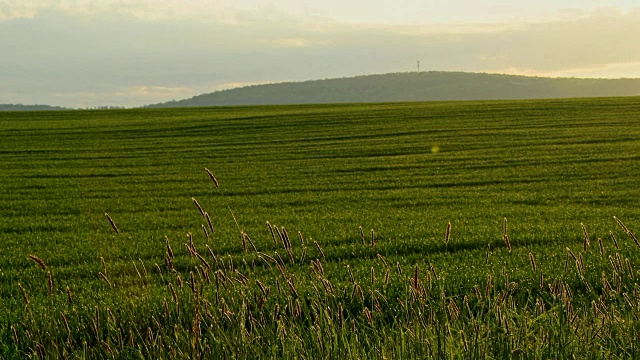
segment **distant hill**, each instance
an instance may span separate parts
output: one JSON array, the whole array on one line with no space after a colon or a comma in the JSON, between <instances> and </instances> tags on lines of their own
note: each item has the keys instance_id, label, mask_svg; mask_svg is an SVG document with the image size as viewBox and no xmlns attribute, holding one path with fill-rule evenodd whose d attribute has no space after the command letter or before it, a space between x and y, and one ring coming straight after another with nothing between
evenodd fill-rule
<instances>
[{"instance_id":1,"label":"distant hill","mask_svg":"<svg viewBox=\"0 0 640 360\"><path fill-rule=\"evenodd\" d=\"M640 95L640 79L598 79L554 78L478 73L452 72L439 72L432 71L384 74L299 82L289 82L249 86L195 96L189 99L149 105L146 107L181 107L280 104L356 103L365 102L392 102L415 101L517 99L584 97L628 96Z\"/></svg>"},{"instance_id":2,"label":"distant hill","mask_svg":"<svg viewBox=\"0 0 640 360\"><path fill-rule=\"evenodd\" d=\"M33 105L11 104L0 104L0 111L34 111L57 110L67 110L67 108L55 106L43 105Z\"/></svg>"}]
</instances>

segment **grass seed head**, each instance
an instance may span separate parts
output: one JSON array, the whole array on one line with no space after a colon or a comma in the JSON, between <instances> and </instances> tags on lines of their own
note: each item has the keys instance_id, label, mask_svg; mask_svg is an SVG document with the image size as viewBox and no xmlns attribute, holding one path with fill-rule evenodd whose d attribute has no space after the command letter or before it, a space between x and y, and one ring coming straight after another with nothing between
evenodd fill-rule
<instances>
[{"instance_id":1,"label":"grass seed head","mask_svg":"<svg viewBox=\"0 0 640 360\"><path fill-rule=\"evenodd\" d=\"M619 224L622 228L632 239L636 245L640 248L640 241L637 237L621 220L614 216L615 221Z\"/></svg>"},{"instance_id":2,"label":"grass seed head","mask_svg":"<svg viewBox=\"0 0 640 360\"><path fill-rule=\"evenodd\" d=\"M218 261L216 256L215 255L213 251L209 246L209 245L204 246L206 247L210 255L214 261L217 267L218 264Z\"/></svg>"},{"instance_id":3,"label":"grass seed head","mask_svg":"<svg viewBox=\"0 0 640 360\"><path fill-rule=\"evenodd\" d=\"M445 233L445 237L444 241L446 246L450 240L451 230L452 230L452 226L451 222L448 222Z\"/></svg>"},{"instance_id":4,"label":"grass seed head","mask_svg":"<svg viewBox=\"0 0 640 360\"><path fill-rule=\"evenodd\" d=\"M28 255L28 258L35 262L42 270L46 270L47 268L47 266L43 260L37 256L33 254L29 254L31 255Z\"/></svg>"},{"instance_id":5,"label":"grass seed head","mask_svg":"<svg viewBox=\"0 0 640 360\"><path fill-rule=\"evenodd\" d=\"M620 271L613 258L610 254L608 258L609 262L610 266L611 266L614 273L614 275L616 275L620 273Z\"/></svg>"},{"instance_id":6,"label":"grass seed head","mask_svg":"<svg viewBox=\"0 0 640 360\"><path fill-rule=\"evenodd\" d=\"M377 254L377 256L381 261L382 262L384 267L388 269L389 267L385 259L381 254Z\"/></svg>"},{"instance_id":7,"label":"grass seed head","mask_svg":"<svg viewBox=\"0 0 640 360\"><path fill-rule=\"evenodd\" d=\"M512 245L509 236L506 234L504 234L504 241L507 248L509 252L510 254L512 250Z\"/></svg>"},{"instance_id":8,"label":"grass seed head","mask_svg":"<svg viewBox=\"0 0 640 360\"><path fill-rule=\"evenodd\" d=\"M205 212L197 200L193 197L192 196L192 200L199 211L204 218L205 216Z\"/></svg>"},{"instance_id":9,"label":"grass seed head","mask_svg":"<svg viewBox=\"0 0 640 360\"><path fill-rule=\"evenodd\" d=\"M257 248L252 240L249 235L248 235L245 231L244 236L255 252L258 252Z\"/></svg>"},{"instance_id":10,"label":"grass seed head","mask_svg":"<svg viewBox=\"0 0 640 360\"><path fill-rule=\"evenodd\" d=\"M27 294L26 291L23 286L19 283L18 282L18 286L20 290L24 301L26 305L29 305L30 302Z\"/></svg>"},{"instance_id":11,"label":"grass seed head","mask_svg":"<svg viewBox=\"0 0 640 360\"><path fill-rule=\"evenodd\" d=\"M273 227L269 221L266 221L266 223L268 227L273 240L274 246L277 247L277 243Z\"/></svg>"},{"instance_id":12,"label":"grass seed head","mask_svg":"<svg viewBox=\"0 0 640 360\"><path fill-rule=\"evenodd\" d=\"M210 178L213 182L217 189L218 187L219 189L219 184L216 178L211 171L207 168L205 168L205 170Z\"/></svg>"},{"instance_id":13,"label":"grass seed head","mask_svg":"<svg viewBox=\"0 0 640 360\"><path fill-rule=\"evenodd\" d=\"M19 339L16 328L15 329L14 325L11 325L11 327L13 338L15 344L19 344Z\"/></svg>"},{"instance_id":14,"label":"grass seed head","mask_svg":"<svg viewBox=\"0 0 640 360\"><path fill-rule=\"evenodd\" d=\"M619 246L616 238L612 231L609 232L609 233L612 240L616 249L619 250Z\"/></svg>"},{"instance_id":15,"label":"grass seed head","mask_svg":"<svg viewBox=\"0 0 640 360\"><path fill-rule=\"evenodd\" d=\"M531 265L533 271L536 272L537 266L535 259L535 258L532 252L530 250L529 255L529 257Z\"/></svg>"},{"instance_id":16,"label":"grass seed head","mask_svg":"<svg viewBox=\"0 0 640 360\"><path fill-rule=\"evenodd\" d=\"M373 321L372 314L368 307L365 307L363 311L363 313L368 323L371 325L373 324Z\"/></svg>"},{"instance_id":17,"label":"grass seed head","mask_svg":"<svg viewBox=\"0 0 640 360\"><path fill-rule=\"evenodd\" d=\"M325 258L325 255L322 249L317 241L314 241L314 243L317 249L322 257Z\"/></svg>"},{"instance_id":18,"label":"grass seed head","mask_svg":"<svg viewBox=\"0 0 640 360\"><path fill-rule=\"evenodd\" d=\"M266 299L267 296L268 298L269 292L269 288L264 285L263 283L258 280L256 280L256 284L257 284L260 290Z\"/></svg>"},{"instance_id":19,"label":"grass seed head","mask_svg":"<svg viewBox=\"0 0 640 360\"><path fill-rule=\"evenodd\" d=\"M629 276L633 279L634 278L635 278L634 270L630 260L628 259L630 258L626 258L625 261L625 263L627 267Z\"/></svg>"},{"instance_id":20,"label":"grass seed head","mask_svg":"<svg viewBox=\"0 0 640 360\"><path fill-rule=\"evenodd\" d=\"M69 287L70 286L66 286L66 292L69 305L71 305L73 304L72 297L72 293Z\"/></svg>"},{"instance_id":21,"label":"grass seed head","mask_svg":"<svg viewBox=\"0 0 640 360\"><path fill-rule=\"evenodd\" d=\"M100 272L99 273L99 274L103 279L109 286L110 287L112 287L112 284L104 273Z\"/></svg>"},{"instance_id":22,"label":"grass seed head","mask_svg":"<svg viewBox=\"0 0 640 360\"><path fill-rule=\"evenodd\" d=\"M507 224L507 219L505 216L503 219L503 236L506 236L507 234L507 229L508 231Z\"/></svg>"},{"instance_id":23,"label":"grass seed head","mask_svg":"<svg viewBox=\"0 0 640 360\"><path fill-rule=\"evenodd\" d=\"M630 231L620 219L615 216L613 216L614 219L623 230L628 233Z\"/></svg>"},{"instance_id":24,"label":"grass seed head","mask_svg":"<svg viewBox=\"0 0 640 360\"><path fill-rule=\"evenodd\" d=\"M205 217L206 219L210 230L211 236L213 236L215 232L215 230L212 224L212 222L210 216L208 212L205 212Z\"/></svg>"},{"instance_id":25,"label":"grass seed head","mask_svg":"<svg viewBox=\"0 0 640 360\"><path fill-rule=\"evenodd\" d=\"M243 249L244 252L247 252L247 243L244 231L241 231L240 236Z\"/></svg>"},{"instance_id":26,"label":"grass seed head","mask_svg":"<svg viewBox=\"0 0 640 360\"><path fill-rule=\"evenodd\" d=\"M296 288L295 285L293 278L287 280L287 283L291 291L296 297L297 298L299 298L299 296Z\"/></svg>"},{"instance_id":27,"label":"grass seed head","mask_svg":"<svg viewBox=\"0 0 640 360\"><path fill-rule=\"evenodd\" d=\"M204 224L201 224L201 227L205 236L208 242L210 239L210 237L208 232L207 229Z\"/></svg>"},{"instance_id":28,"label":"grass seed head","mask_svg":"<svg viewBox=\"0 0 640 360\"><path fill-rule=\"evenodd\" d=\"M173 270L175 269L171 256L170 257L169 253L165 253L165 263L168 268Z\"/></svg>"},{"instance_id":29,"label":"grass seed head","mask_svg":"<svg viewBox=\"0 0 640 360\"><path fill-rule=\"evenodd\" d=\"M301 254L299 262L302 264L302 262L303 264L306 257L307 249L306 245L303 249L302 254Z\"/></svg>"},{"instance_id":30,"label":"grass seed head","mask_svg":"<svg viewBox=\"0 0 640 360\"><path fill-rule=\"evenodd\" d=\"M590 245L590 241L588 233L584 224L582 222L581 225L584 237L583 250L585 253Z\"/></svg>"},{"instance_id":31,"label":"grass seed head","mask_svg":"<svg viewBox=\"0 0 640 360\"><path fill-rule=\"evenodd\" d=\"M47 272L47 276L48 292L49 296L53 296L54 286L51 272L49 271Z\"/></svg>"},{"instance_id":32,"label":"grass seed head","mask_svg":"<svg viewBox=\"0 0 640 360\"><path fill-rule=\"evenodd\" d=\"M209 263L198 253L196 253L196 257L200 260L207 269L210 269L211 267Z\"/></svg>"},{"instance_id":33,"label":"grass seed head","mask_svg":"<svg viewBox=\"0 0 640 360\"><path fill-rule=\"evenodd\" d=\"M165 236L166 247L167 249L167 253L170 259L174 259L175 257L168 238L169 237Z\"/></svg>"},{"instance_id":34,"label":"grass seed head","mask_svg":"<svg viewBox=\"0 0 640 360\"><path fill-rule=\"evenodd\" d=\"M192 233L188 231L187 236L189 240L189 247L194 254L197 253L194 242Z\"/></svg>"},{"instance_id":35,"label":"grass seed head","mask_svg":"<svg viewBox=\"0 0 640 360\"><path fill-rule=\"evenodd\" d=\"M154 263L154 266L159 275L162 277L163 272L162 271L160 267L157 263Z\"/></svg>"},{"instance_id":36,"label":"grass seed head","mask_svg":"<svg viewBox=\"0 0 640 360\"><path fill-rule=\"evenodd\" d=\"M108 213L106 212L105 211L105 216L109 222L111 226L116 233L117 234L119 234L119 231L115 223Z\"/></svg>"},{"instance_id":37,"label":"grass seed head","mask_svg":"<svg viewBox=\"0 0 640 360\"><path fill-rule=\"evenodd\" d=\"M371 229L371 247L374 248L375 248L376 242L375 232L374 229Z\"/></svg>"},{"instance_id":38,"label":"grass seed head","mask_svg":"<svg viewBox=\"0 0 640 360\"><path fill-rule=\"evenodd\" d=\"M605 251L604 244L603 245L603 240L600 238L598 238L599 248L602 256L603 254L604 256Z\"/></svg>"},{"instance_id":39,"label":"grass seed head","mask_svg":"<svg viewBox=\"0 0 640 360\"><path fill-rule=\"evenodd\" d=\"M292 245L287 231L285 227L282 227L282 233L281 231L283 238L283 245L285 248L286 249L291 249L292 247Z\"/></svg>"}]
</instances>

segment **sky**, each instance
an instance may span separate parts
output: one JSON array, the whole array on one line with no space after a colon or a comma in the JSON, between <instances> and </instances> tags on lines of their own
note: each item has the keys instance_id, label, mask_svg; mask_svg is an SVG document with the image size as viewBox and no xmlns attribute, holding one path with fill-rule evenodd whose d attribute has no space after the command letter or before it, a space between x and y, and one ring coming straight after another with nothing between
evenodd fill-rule
<instances>
[{"instance_id":1,"label":"sky","mask_svg":"<svg viewBox=\"0 0 640 360\"><path fill-rule=\"evenodd\" d=\"M615 1L593 0L421 0L40 0L0 0L0 103L43 104L80 108L102 106L120 106L131 107L186 98L213 91L249 85L287 81L300 81L383 73L416 71L419 60L421 70L481 72L560 77L640 78L640 0Z\"/></svg>"}]
</instances>

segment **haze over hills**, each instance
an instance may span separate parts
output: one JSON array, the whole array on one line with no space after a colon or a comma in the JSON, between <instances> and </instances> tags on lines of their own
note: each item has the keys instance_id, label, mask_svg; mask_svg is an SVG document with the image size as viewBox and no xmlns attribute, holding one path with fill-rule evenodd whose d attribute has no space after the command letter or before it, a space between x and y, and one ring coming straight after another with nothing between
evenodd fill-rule
<instances>
[{"instance_id":1,"label":"haze over hills","mask_svg":"<svg viewBox=\"0 0 640 360\"><path fill-rule=\"evenodd\" d=\"M198 95L187 99L160 103L143 106L149 108L257 105L355 103L382 102L442 101L453 100L495 100L594 97L640 96L640 78L606 79L574 78L556 78L498 74L459 72L428 71L381 74L297 82L287 82L247 86ZM64 107L45 105L0 104L0 111L27 111L72 110ZM91 109L113 109L122 107L102 106Z\"/></svg>"},{"instance_id":2,"label":"haze over hills","mask_svg":"<svg viewBox=\"0 0 640 360\"><path fill-rule=\"evenodd\" d=\"M34 105L12 104L0 104L0 111L37 111L60 110L68 110L68 108L61 107L57 106L41 105Z\"/></svg>"},{"instance_id":3,"label":"haze over hills","mask_svg":"<svg viewBox=\"0 0 640 360\"><path fill-rule=\"evenodd\" d=\"M199 95L188 99L149 105L146 107L184 107L246 105L340 103L464 100L519 99L554 98L626 96L640 95L640 79L600 79L554 78L478 73L428 71L430 72L411 72L361 76L300 82L288 82L249 86Z\"/></svg>"}]
</instances>

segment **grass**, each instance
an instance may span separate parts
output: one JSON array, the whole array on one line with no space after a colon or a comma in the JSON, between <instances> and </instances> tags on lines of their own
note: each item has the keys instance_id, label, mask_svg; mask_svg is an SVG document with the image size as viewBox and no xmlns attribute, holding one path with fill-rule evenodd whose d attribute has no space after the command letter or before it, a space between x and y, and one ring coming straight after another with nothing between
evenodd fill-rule
<instances>
[{"instance_id":1,"label":"grass","mask_svg":"<svg viewBox=\"0 0 640 360\"><path fill-rule=\"evenodd\" d=\"M595 99L179 109L2 113L0 121L0 309L0 355L6 358L144 358L279 357L312 358L503 357L637 357L640 251L633 240L640 214L637 208L640 136L638 97ZM504 218L511 247L505 242Z\"/></svg>"}]
</instances>

